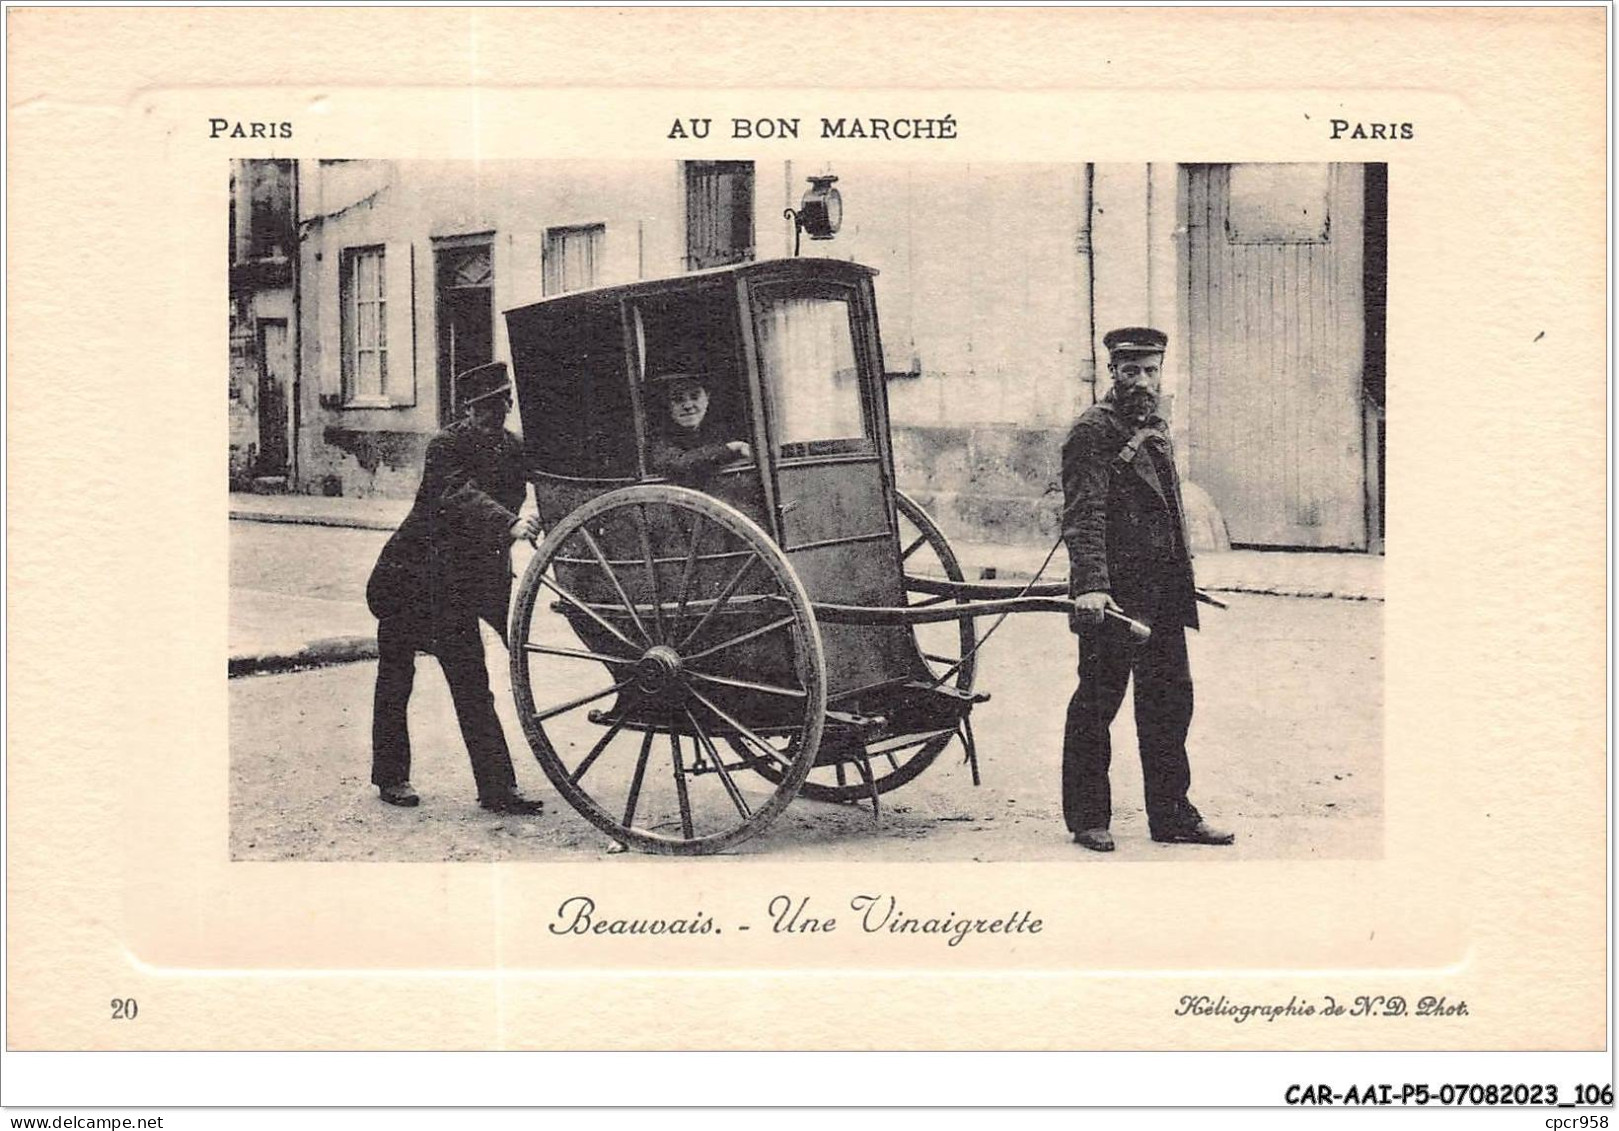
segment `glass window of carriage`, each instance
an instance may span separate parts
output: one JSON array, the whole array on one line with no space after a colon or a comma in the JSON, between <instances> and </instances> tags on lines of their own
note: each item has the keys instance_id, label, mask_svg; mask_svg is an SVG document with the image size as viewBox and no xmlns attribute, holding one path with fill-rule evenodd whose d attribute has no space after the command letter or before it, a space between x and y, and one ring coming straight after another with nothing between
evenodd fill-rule
<instances>
[{"instance_id":1,"label":"glass window of carriage","mask_svg":"<svg viewBox=\"0 0 1619 1131\"><path fill-rule=\"evenodd\" d=\"M630 314L636 346L649 457L656 453L661 443L675 442L688 447L740 442L752 446L754 437L743 366L734 287L721 284L652 295L636 300ZM693 423L693 389L702 389L700 418ZM737 458L725 466L749 467L753 460ZM661 470L649 459L649 473L659 475Z\"/></svg>"},{"instance_id":2,"label":"glass window of carriage","mask_svg":"<svg viewBox=\"0 0 1619 1131\"><path fill-rule=\"evenodd\" d=\"M859 377L859 362L852 319L853 295L840 288L795 287L759 287L755 302L755 331L762 381L775 442L783 459L876 454Z\"/></svg>"}]
</instances>

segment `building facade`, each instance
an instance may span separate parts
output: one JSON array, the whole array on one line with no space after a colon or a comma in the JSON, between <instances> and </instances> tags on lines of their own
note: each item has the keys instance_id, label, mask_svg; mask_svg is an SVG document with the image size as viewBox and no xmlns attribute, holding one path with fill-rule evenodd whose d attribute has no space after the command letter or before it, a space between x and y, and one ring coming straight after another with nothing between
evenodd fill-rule
<instances>
[{"instance_id":1,"label":"building facade","mask_svg":"<svg viewBox=\"0 0 1619 1131\"><path fill-rule=\"evenodd\" d=\"M229 210L229 474L232 488L284 490L293 485L292 445L296 431L297 247L297 167L294 161L270 160L232 161Z\"/></svg>"},{"instance_id":2,"label":"building facade","mask_svg":"<svg viewBox=\"0 0 1619 1131\"><path fill-rule=\"evenodd\" d=\"M1108 386L1100 336L1115 325L1154 324L1171 333L1164 396L1191 494L1241 545L1381 549L1382 349L1385 183L1380 166L1111 164L1007 165L756 162L300 161L292 171L298 234L294 282L282 291L254 290L251 333L233 317L233 397L238 339L263 374L280 346L272 324L282 297L296 303L285 481L290 489L311 493L409 495L414 489L426 440L450 418L455 373L509 355L501 312L561 292L794 253L794 224L783 212L798 206L810 175L837 174L845 218L835 239L803 241L799 253L850 259L875 267L899 479L956 538L1033 543L1055 537L1060 505L1059 450L1073 419ZM277 381L257 376L258 432L233 412L233 468L240 437L256 436L254 478L273 485L263 403Z\"/></svg>"}]
</instances>

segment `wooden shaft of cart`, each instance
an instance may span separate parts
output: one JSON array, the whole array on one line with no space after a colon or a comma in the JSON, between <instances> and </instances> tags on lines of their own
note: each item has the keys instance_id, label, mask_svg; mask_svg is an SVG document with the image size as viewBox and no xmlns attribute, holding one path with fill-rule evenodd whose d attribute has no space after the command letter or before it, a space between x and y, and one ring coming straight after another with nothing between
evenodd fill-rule
<instances>
[{"instance_id":1,"label":"wooden shaft of cart","mask_svg":"<svg viewBox=\"0 0 1619 1131\"><path fill-rule=\"evenodd\" d=\"M908 591L960 598L991 598L1024 596L1039 597L1061 596L1067 594L1070 585L1066 579L1032 585L1020 585L1014 582L1000 583L953 581L947 579L906 574L905 583ZM1221 609L1229 608L1226 603L1201 589L1194 589L1196 601Z\"/></svg>"},{"instance_id":2,"label":"wooden shaft of cart","mask_svg":"<svg viewBox=\"0 0 1619 1131\"><path fill-rule=\"evenodd\" d=\"M1073 601L1065 596L1014 596L971 601L964 604L929 604L905 607L856 606L816 602L811 602L817 619L825 623L868 626L885 625L915 625L1013 613L1036 612L1072 613ZM1103 609L1104 616L1124 624L1136 640L1146 640L1151 634L1150 627L1113 609Z\"/></svg>"}]
</instances>

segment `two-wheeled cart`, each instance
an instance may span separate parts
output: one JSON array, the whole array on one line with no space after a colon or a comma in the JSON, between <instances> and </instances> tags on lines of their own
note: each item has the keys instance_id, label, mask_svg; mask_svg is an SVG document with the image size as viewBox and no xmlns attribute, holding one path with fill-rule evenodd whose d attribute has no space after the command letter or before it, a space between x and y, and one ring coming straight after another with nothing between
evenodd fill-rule
<instances>
[{"instance_id":1,"label":"two-wheeled cart","mask_svg":"<svg viewBox=\"0 0 1619 1131\"><path fill-rule=\"evenodd\" d=\"M660 854L710 854L759 833L797 796L826 801L870 800L915 778L958 739L978 779L969 713L988 696L975 689L976 616L1071 609L1064 582L1022 587L969 583L943 534L922 509L897 489L871 269L839 260L794 259L754 263L560 296L506 312L518 401L545 537L521 578L509 625L512 684L522 725L551 783L581 814L618 842ZM751 454L695 483L675 484L653 473L653 445L667 424L658 377L671 372L698 373L708 394L707 431L746 442Z\"/></svg>"}]
</instances>

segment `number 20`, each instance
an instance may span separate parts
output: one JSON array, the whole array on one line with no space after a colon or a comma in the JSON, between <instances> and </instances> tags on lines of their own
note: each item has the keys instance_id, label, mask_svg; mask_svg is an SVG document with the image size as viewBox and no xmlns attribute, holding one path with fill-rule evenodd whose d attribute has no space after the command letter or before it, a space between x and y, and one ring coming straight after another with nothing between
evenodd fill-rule
<instances>
[{"instance_id":1,"label":"number 20","mask_svg":"<svg viewBox=\"0 0 1619 1131\"><path fill-rule=\"evenodd\" d=\"M113 998L110 1002L112 1020L134 1020L138 1014L138 1005L136 999L130 998Z\"/></svg>"}]
</instances>

